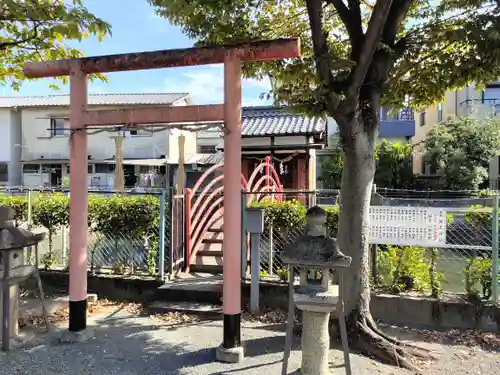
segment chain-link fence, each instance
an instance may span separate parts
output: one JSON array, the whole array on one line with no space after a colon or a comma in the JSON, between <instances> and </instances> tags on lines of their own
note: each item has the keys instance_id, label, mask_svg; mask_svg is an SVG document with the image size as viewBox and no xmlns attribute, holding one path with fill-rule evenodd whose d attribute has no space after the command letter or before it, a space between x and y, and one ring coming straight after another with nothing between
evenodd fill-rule
<instances>
[{"instance_id":1,"label":"chain-link fence","mask_svg":"<svg viewBox=\"0 0 500 375\"><path fill-rule=\"evenodd\" d=\"M405 289L416 288L428 291L434 287L444 292L466 294L474 298L484 298L488 299L491 295L493 272L493 218L492 207L493 201L492 197L482 198L477 197L465 198L457 198L451 202L449 198L439 199L432 199L424 198L420 200L406 197L396 198L392 197L382 199L382 204L394 206L410 206L410 202L419 202L411 206L430 207L441 207L445 209L447 218L446 233L446 243L438 248L429 248L407 247L398 248L389 244L377 246L377 281L390 288ZM425 206L420 202L425 201Z\"/></svg>"},{"instance_id":2,"label":"chain-link fence","mask_svg":"<svg viewBox=\"0 0 500 375\"><path fill-rule=\"evenodd\" d=\"M168 261L171 231L170 230L170 209L168 205L168 198L169 190L152 192L148 194L131 191L120 193L96 191L89 193L89 197L99 198L114 198L147 197L155 199L152 206L146 206L150 201L144 202L144 207L152 210L144 216L148 223L143 223L139 234L132 234L135 223L127 222L127 218L119 219L115 231L112 224L118 219L111 216L105 231L100 231L90 228L88 235L88 268L95 273L134 274L142 274L157 275L160 262L160 246L164 245L164 266ZM16 224L25 227L44 227L38 222L42 220L57 223L61 216L69 218L69 208L68 204L62 206L67 212L44 210L43 214L50 217L41 217L37 204L41 200L48 200L52 197L68 197L67 192L61 191L57 192L41 190L9 190L0 192L1 204L10 205L14 210ZM54 224L50 231L46 228L46 237L39 245L40 267L55 269L66 269L69 265L69 227L65 225ZM99 214L101 221L106 221L106 211L102 210ZM160 205L162 193L164 196L165 208L162 212ZM160 234L162 230L165 238L160 242ZM165 223L163 230L160 224L162 219Z\"/></svg>"},{"instance_id":3,"label":"chain-link fence","mask_svg":"<svg viewBox=\"0 0 500 375\"><path fill-rule=\"evenodd\" d=\"M464 197L433 199L412 196L386 197L380 195L377 199L372 199L372 204L386 206L409 207L442 207L446 212L446 244L437 248L427 248L416 246L399 246L388 244L372 245L372 276L377 285L392 292L419 291L426 294L444 292L466 294L470 297L486 299L491 296L492 286L493 248L497 242L493 240L493 197ZM285 268L280 255L284 248L295 241L306 230L303 225L281 226L277 229L268 223L261 237L260 250L261 277L282 278ZM338 191L300 192L285 192L285 200L294 199L306 208L314 202L327 208L335 206L339 199ZM319 197L328 203L322 204ZM306 199L298 199L294 197L306 197Z\"/></svg>"}]
</instances>

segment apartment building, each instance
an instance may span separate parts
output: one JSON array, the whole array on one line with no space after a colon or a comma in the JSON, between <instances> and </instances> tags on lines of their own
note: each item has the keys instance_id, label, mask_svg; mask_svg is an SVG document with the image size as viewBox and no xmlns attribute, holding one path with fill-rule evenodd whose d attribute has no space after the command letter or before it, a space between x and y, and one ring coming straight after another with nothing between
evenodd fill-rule
<instances>
[{"instance_id":1,"label":"apartment building","mask_svg":"<svg viewBox=\"0 0 500 375\"><path fill-rule=\"evenodd\" d=\"M0 126L4 135L0 141L0 181L10 186L41 187L60 186L69 174L69 95L50 95L33 97L0 97ZM185 153L196 154L196 137L195 133L171 129L153 133L150 127L135 127L131 126L127 131L111 132L107 131L97 132L88 136L88 187L105 188L112 188L114 184L115 154L115 136L124 136L122 148L126 185L152 187L162 183L166 180L156 177L165 175L166 162L161 162L157 159L175 160L178 156L178 137L182 134L186 137ZM89 107L93 109L183 105L190 104L189 93L142 93L140 94L90 94L88 98Z\"/></svg>"},{"instance_id":2,"label":"apartment building","mask_svg":"<svg viewBox=\"0 0 500 375\"><path fill-rule=\"evenodd\" d=\"M385 139L389 142L396 142L407 143L411 142L414 135L415 135L416 125L414 117L414 111L410 108L405 108L394 112L391 108L386 107L381 109L380 114L380 121L379 136L378 143ZM338 132L338 126L336 122L333 118L329 117L327 118L328 140L328 147L316 151L316 174L319 178L321 171L321 163L332 151L333 144L337 141L336 139ZM317 181L318 187L323 187L321 181Z\"/></svg>"},{"instance_id":3,"label":"apartment building","mask_svg":"<svg viewBox=\"0 0 500 375\"><path fill-rule=\"evenodd\" d=\"M421 111L416 114L416 131L412 141L414 148L413 163L414 173L426 176L432 176L436 174L436 170L430 160L426 157L423 143L430 129L440 123L449 119L464 117L471 117L479 119L500 114L500 82L487 84L484 89L480 89L474 85L470 85L461 89L451 90L446 93L443 101L430 106ZM494 181L498 180L499 176L499 161L497 156L490 162L490 179L495 186Z\"/></svg>"}]
</instances>

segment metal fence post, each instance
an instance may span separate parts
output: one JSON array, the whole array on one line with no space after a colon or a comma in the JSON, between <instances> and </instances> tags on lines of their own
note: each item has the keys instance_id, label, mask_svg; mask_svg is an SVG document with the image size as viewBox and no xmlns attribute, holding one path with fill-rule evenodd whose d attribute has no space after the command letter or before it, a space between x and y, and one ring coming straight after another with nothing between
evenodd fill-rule
<instances>
[{"instance_id":1,"label":"metal fence post","mask_svg":"<svg viewBox=\"0 0 500 375\"><path fill-rule=\"evenodd\" d=\"M165 275L165 201L166 189L162 189L160 199L160 217L159 240L159 271L160 279L164 281Z\"/></svg>"},{"instance_id":2,"label":"metal fence post","mask_svg":"<svg viewBox=\"0 0 500 375\"><path fill-rule=\"evenodd\" d=\"M61 236L62 256L62 262L64 267L69 266L69 262L67 265L68 256L67 252L68 248L68 229L69 223L68 226L63 226L61 230ZM69 193L65 193L68 198L69 201Z\"/></svg>"},{"instance_id":3,"label":"metal fence post","mask_svg":"<svg viewBox=\"0 0 500 375\"><path fill-rule=\"evenodd\" d=\"M273 226L271 223L269 231L269 251L268 258L269 256L268 267L268 271L269 275L273 275L273 267L274 267L273 263L274 251L273 246L274 248L273 231Z\"/></svg>"},{"instance_id":4,"label":"metal fence post","mask_svg":"<svg viewBox=\"0 0 500 375\"><path fill-rule=\"evenodd\" d=\"M27 203L28 207L27 208L27 226L28 230L31 230L32 224L32 194L31 190L29 190L27 196Z\"/></svg>"},{"instance_id":5,"label":"metal fence post","mask_svg":"<svg viewBox=\"0 0 500 375\"><path fill-rule=\"evenodd\" d=\"M242 218L241 241L241 249L242 253L241 262L241 274L242 280L246 278L247 267L248 261L247 236L246 217L246 211L247 207L246 202L246 192L243 188L241 196L243 198L241 199L242 209Z\"/></svg>"},{"instance_id":6,"label":"metal fence post","mask_svg":"<svg viewBox=\"0 0 500 375\"><path fill-rule=\"evenodd\" d=\"M169 227L168 231L169 235L168 254L167 260L168 270L168 277L172 276L174 269L174 246L180 246L177 239L181 238L182 246L184 241L183 225L179 228L177 215L181 215L180 223L184 223L183 212L183 204L182 197L174 198L175 192L173 188L168 188L168 213ZM179 214L178 210L179 204L175 199L181 199L180 203L181 211ZM175 210L175 220L174 217L174 208ZM179 235L179 231L181 232Z\"/></svg>"},{"instance_id":7,"label":"metal fence post","mask_svg":"<svg viewBox=\"0 0 500 375\"><path fill-rule=\"evenodd\" d=\"M498 209L499 211L499 199L498 195L494 195L493 200L492 226L492 294L493 302L496 306L498 303L498 269L499 247L499 232L498 228L499 222Z\"/></svg>"},{"instance_id":8,"label":"metal fence post","mask_svg":"<svg viewBox=\"0 0 500 375\"><path fill-rule=\"evenodd\" d=\"M255 314L259 312L260 309L259 304L260 294L259 290L260 276L260 243L261 233L250 233L251 241L251 289L250 308L251 312Z\"/></svg>"}]
</instances>

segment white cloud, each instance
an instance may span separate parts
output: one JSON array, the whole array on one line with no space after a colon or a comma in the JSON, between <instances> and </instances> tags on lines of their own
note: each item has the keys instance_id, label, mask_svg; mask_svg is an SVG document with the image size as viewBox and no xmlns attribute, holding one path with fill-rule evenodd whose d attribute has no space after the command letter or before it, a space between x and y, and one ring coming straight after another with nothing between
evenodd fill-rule
<instances>
[{"instance_id":1,"label":"white cloud","mask_svg":"<svg viewBox=\"0 0 500 375\"><path fill-rule=\"evenodd\" d=\"M167 80L166 85L167 91L174 92L189 92L195 104L222 103L223 99L224 84L223 79L223 68L220 66L209 66L192 69L188 72L179 75L175 81ZM242 82L243 105L267 105L267 101L259 99L259 94L269 91L270 85L268 80L259 81L259 80L244 78Z\"/></svg>"}]
</instances>

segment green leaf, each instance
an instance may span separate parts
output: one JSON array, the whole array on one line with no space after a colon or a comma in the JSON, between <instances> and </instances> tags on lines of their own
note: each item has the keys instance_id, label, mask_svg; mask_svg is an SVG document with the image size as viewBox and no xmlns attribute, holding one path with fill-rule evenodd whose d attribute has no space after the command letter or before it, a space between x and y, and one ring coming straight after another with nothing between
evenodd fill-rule
<instances>
[{"instance_id":1,"label":"green leaf","mask_svg":"<svg viewBox=\"0 0 500 375\"><path fill-rule=\"evenodd\" d=\"M9 85L16 90L20 90L21 82L27 79L24 75L22 69L27 62L73 58L83 56L80 51L65 44L67 41L74 40L79 41L90 36L96 36L100 42L104 36L111 34L110 25L87 10L80 1L26 0L3 0L0 6L0 85ZM94 75L89 78L103 79L103 75Z\"/></svg>"}]
</instances>

